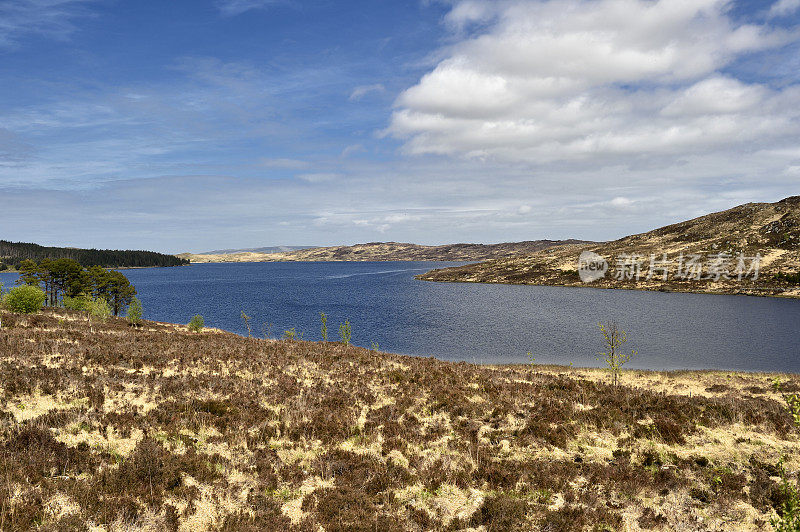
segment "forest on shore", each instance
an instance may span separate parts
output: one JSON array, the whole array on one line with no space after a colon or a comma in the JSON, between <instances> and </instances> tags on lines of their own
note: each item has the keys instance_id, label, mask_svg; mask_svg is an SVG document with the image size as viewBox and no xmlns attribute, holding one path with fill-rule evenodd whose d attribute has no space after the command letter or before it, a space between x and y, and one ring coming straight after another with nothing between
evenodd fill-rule
<instances>
[{"instance_id":1,"label":"forest on shore","mask_svg":"<svg viewBox=\"0 0 800 532\"><path fill-rule=\"evenodd\" d=\"M44 259L71 259L87 267L98 266L104 268L164 267L179 266L189 264L188 260L171 255L151 251L135 250L105 250L62 247L47 247L32 243L13 242L0 240L0 271L11 269L18 270L23 260L32 260L38 262Z\"/></svg>"}]
</instances>

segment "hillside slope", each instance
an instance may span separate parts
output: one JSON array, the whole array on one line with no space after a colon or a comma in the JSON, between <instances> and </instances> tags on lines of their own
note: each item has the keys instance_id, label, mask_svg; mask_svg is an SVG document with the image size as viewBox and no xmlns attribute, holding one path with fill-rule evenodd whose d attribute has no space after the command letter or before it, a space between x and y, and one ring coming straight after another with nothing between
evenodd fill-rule
<instances>
[{"instance_id":1,"label":"hillside slope","mask_svg":"<svg viewBox=\"0 0 800 532\"><path fill-rule=\"evenodd\" d=\"M201 253L197 255L220 255L242 253L260 253L269 254L287 252L313 248L318 247L319 246L270 246L266 247L251 248L237 249L226 249L209 251Z\"/></svg>"},{"instance_id":2,"label":"hillside slope","mask_svg":"<svg viewBox=\"0 0 800 532\"><path fill-rule=\"evenodd\" d=\"M90 329L81 314L59 311L27 317L0 312L0 398L1 529L8 530L283 530L287 531L542 530L729 530L765 530L782 501L776 466L782 455L792 477L800 466L800 440L784 401L770 385L779 376L787 393L800 391L798 376L717 372L624 372L620 387L609 385L607 372L559 367L520 366L489 367L388 354L335 343L265 340L212 331L196 334L179 327L148 322L136 330L116 318Z\"/></svg>"},{"instance_id":3,"label":"hillside slope","mask_svg":"<svg viewBox=\"0 0 800 532\"><path fill-rule=\"evenodd\" d=\"M797 277L776 279L776 275L784 274L795 275L800 271L800 195L772 203L751 203L603 244L560 246L528 255L433 271L419 276L423 280L578 286L584 285L579 275L579 257L583 251L592 251L609 261L609 270L605 277L586 285L597 287L765 295L800 296L800 286ZM754 281L752 273L739 280L737 271L740 253L744 257L745 274L753 264L753 257L760 254L759 275ZM701 280L696 278L697 270L690 269L691 255L699 255ZM637 256L641 266L640 279L636 280L633 256ZM685 278L678 278L680 268L689 275ZM655 262L651 270L651 254ZM666 271L667 280L662 279Z\"/></svg>"},{"instance_id":4,"label":"hillside slope","mask_svg":"<svg viewBox=\"0 0 800 532\"><path fill-rule=\"evenodd\" d=\"M387 242L377 242L345 246L321 247L281 253L255 253L251 252L227 254L182 254L178 257L189 259L192 263L217 262L270 262L293 261L469 261L493 259L531 253L554 246L566 244L584 243L588 242L575 240L554 241L550 239L512 243L488 244L453 244L437 246L427 246L407 243Z\"/></svg>"}]
</instances>

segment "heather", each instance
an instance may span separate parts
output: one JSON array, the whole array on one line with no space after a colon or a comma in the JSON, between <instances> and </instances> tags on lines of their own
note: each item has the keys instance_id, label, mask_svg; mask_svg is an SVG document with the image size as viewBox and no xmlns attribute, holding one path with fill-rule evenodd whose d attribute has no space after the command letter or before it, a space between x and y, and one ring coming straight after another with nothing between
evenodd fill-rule
<instances>
[{"instance_id":1,"label":"heather","mask_svg":"<svg viewBox=\"0 0 800 532\"><path fill-rule=\"evenodd\" d=\"M792 482L800 462L798 433L784 396L800 390L800 378L790 375L719 372L668 372L620 371L617 387L605 370L526 365L485 366L395 355L339 343L249 338L209 329L193 332L186 327L143 321L136 328L120 317L89 325L80 311L50 310L34 315L3 314L0 335L0 429L0 528L10 530L327 530L662 530L765 529L787 504L781 468Z\"/></svg>"}]
</instances>

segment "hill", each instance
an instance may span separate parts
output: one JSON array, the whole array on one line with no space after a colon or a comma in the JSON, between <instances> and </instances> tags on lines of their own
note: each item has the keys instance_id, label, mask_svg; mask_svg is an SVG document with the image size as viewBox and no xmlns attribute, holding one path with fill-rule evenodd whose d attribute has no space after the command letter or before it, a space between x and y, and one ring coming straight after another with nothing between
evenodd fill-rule
<instances>
[{"instance_id":1,"label":"hill","mask_svg":"<svg viewBox=\"0 0 800 532\"><path fill-rule=\"evenodd\" d=\"M294 251L313 248L318 246L271 246L267 247L250 248L238 249L227 249L210 251L199 253L197 255L217 255L243 253L263 253L268 254Z\"/></svg>"},{"instance_id":2,"label":"hill","mask_svg":"<svg viewBox=\"0 0 800 532\"><path fill-rule=\"evenodd\" d=\"M30 243L12 242L0 240L0 269L16 268L22 260L29 259L36 261L47 258L53 259L66 258L75 260L84 266L100 266L106 268L160 267L177 266L188 264L187 260L171 255L149 251L133 250L108 250L86 249L66 247L47 247Z\"/></svg>"},{"instance_id":3,"label":"hill","mask_svg":"<svg viewBox=\"0 0 800 532\"><path fill-rule=\"evenodd\" d=\"M7 530L325 530L329 531L486 530L727 530L764 530L784 500L776 466L782 455L790 475L800 468L800 439L782 397L771 388L778 377L787 393L800 390L799 376L724 372L624 372L620 387L609 385L607 372L561 367L507 366L489 367L384 353L341 344L255 339L219 332L189 333L185 328L149 322L137 330L114 318L90 331L82 314L61 311L27 317L0 312L0 381L2 385L0 440L3 488L0 492L0 523Z\"/></svg>"},{"instance_id":4,"label":"hill","mask_svg":"<svg viewBox=\"0 0 800 532\"><path fill-rule=\"evenodd\" d=\"M453 244L437 246L427 246L407 243L387 242L376 242L346 246L320 247L281 253L258 253L250 252L212 255L206 254L182 254L178 257L186 258L193 262L267 262L290 261L473 261L527 254L554 246L571 243L586 243L585 241L571 240L558 241L546 240L538 240L513 243L487 244Z\"/></svg>"},{"instance_id":5,"label":"hill","mask_svg":"<svg viewBox=\"0 0 800 532\"><path fill-rule=\"evenodd\" d=\"M800 297L800 195L772 203L751 203L603 244L559 246L527 255L432 271L422 275L420 279L434 281L481 282L639 289ZM608 262L606 276L587 284L581 280L579 258L584 251L591 251ZM756 256L760 256L757 279L749 269L754 266ZM740 281L739 273L745 274Z\"/></svg>"}]
</instances>

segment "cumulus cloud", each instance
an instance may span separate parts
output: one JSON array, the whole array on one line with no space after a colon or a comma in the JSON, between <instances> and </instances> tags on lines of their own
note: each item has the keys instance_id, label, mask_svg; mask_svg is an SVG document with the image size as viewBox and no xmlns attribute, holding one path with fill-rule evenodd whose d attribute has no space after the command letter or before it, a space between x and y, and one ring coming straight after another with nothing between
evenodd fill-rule
<instances>
[{"instance_id":1,"label":"cumulus cloud","mask_svg":"<svg viewBox=\"0 0 800 532\"><path fill-rule=\"evenodd\" d=\"M792 85L779 89L740 79L725 69L744 55L779 47L797 39L795 33L769 26L735 22L729 15L726 0L600 0L498 1L468 0L456 3L446 19L449 26L462 30L476 24L478 29L452 46L447 57L398 98L388 132L405 141L405 151L414 154L443 154L510 162L542 163L584 160L606 165L655 156L679 156L778 144L800 133L800 91Z\"/></svg>"}]
</instances>

